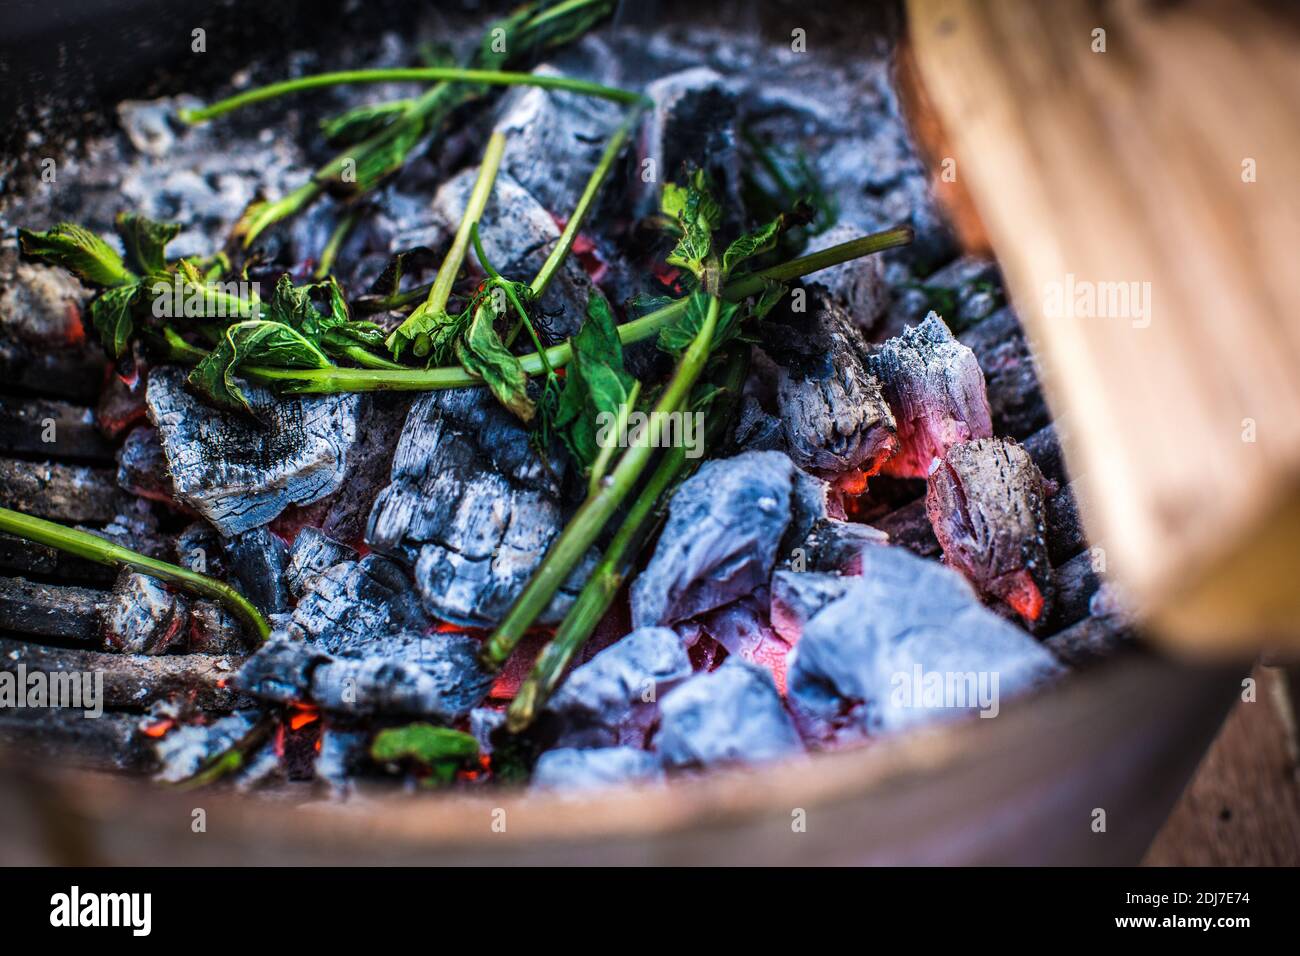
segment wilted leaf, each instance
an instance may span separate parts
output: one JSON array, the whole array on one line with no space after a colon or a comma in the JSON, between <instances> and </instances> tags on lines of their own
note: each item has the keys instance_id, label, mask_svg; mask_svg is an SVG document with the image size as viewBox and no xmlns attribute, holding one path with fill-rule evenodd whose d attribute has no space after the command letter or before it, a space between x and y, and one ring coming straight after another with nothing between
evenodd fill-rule
<instances>
[{"instance_id":1,"label":"wilted leaf","mask_svg":"<svg viewBox=\"0 0 1300 956\"><path fill-rule=\"evenodd\" d=\"M300 333L284 323L262 320L252 320L233 324L227 328L219 345L191 371L189 383L222 407L253 412L238 375L239 370L244 364L283 368L329 368L332 364L324 353Z\"/></svg>"},{"instance_id":2,"label":"wilted leaf","mask_svg":"<svg viewBox=\"0 0 1300 956\"><path fill-rule=\"evenodd\" d=\"M179 224L157 222L135 213L123 212L116 217L115 228L122 241L129 259L142 274L151 276L163 273L167 267L165 248L182 230Z\"/></svg>"},{"instance_id":3,"label":"wilted leaf","mask_svg":"<svg viewBox=\"0 0 1300 956\"><path fill-rule=\"evenodd\" d=\"M464 337L456 341L455 347L458 360L467 371L481 378L499 401L525 422L533 420L536 409L527 392L528 377L519 360L504 345L494 328L495 312L487 301L480 303Z\"/></svg>"},{"instance_id":4,"label":"wilted leaf","mask_svg":"<svg viewBox=\"0 0 1300 956\"><path fill-rule=\"evenodd\" d=\"M344 147L357 144L402 117L413 102L410 98L358 106L339 115L321 121L320 126L327 142L334 147Z\"/></svg>"},{"instance_id":5,"label":"wilted leaf","mask_svg":"<svg viewBox=\"0 0 1300 956\"><path fill-rule=\"evenodd\" d=\"M115 359L124 354L134 328L132 309L140 291L138 283L104 290L91 304L90 313L93 324L106 351Z\"/></svg>"},{"instance_id":6,"label":"wilted leaf","mask_svg":"<svg viewBox=\"0 0 1300 956\"><path fill-rule=\"evenodd\" d=\"M22 252L26 255L63 267L87 283L102 287L113 287L135 282L137 277L127 269L121 257L107 242L91 231L75 224L63 222L42 233L19 228L19 238Z\"/></svg>"}]
</instances>

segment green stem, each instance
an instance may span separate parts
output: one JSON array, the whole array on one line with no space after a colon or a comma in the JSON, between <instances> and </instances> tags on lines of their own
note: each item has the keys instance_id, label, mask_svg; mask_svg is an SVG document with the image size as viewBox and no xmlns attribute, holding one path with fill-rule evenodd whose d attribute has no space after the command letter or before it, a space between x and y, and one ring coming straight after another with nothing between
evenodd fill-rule
<instances>
[{"instance_id":1,"label":"green stem","mask_svg":"<svg viewBox=\"0 0 1300 956\"><path fill-rule=\"evenodd\" d=\"M406 370L408 367L402 365L375 354L359 344L354 344L345 347L342 352L363 368L385 370Z\"/></svg>"},{"instance_id":2,"label":"green stem","mask_svg":"<svg viewBox=\"0 0 1300 956\"><path fill-rule=\"evenodd\" d=\"M352 210L343 215L332 232L321 254L320 260L314 274L314 278L324 280L330 273L334 262L345 239L355 222L357 217L356 211Z\"/></svg>"},{"instance_id":3,"label":"green stem","mask_svg":"<svg viewBox=\"0 0 1300 956\"><path fill-rule=\"evenodd\" d=\"M618 445L617 438L606 442L597 455L592 465L588 486L588 496L598 493L601 481L607 470ZM614 436L622 436L631 413L635 408L642 387L641 382L637 380L620 406L615 424Z\"/></svg>"},{"instance_id":4,"label":"green stem","mask_svg":"<svg viewBox=\"0 0 1300 956\"><path fill-rule=\"evenodd\" d=\"M256 380L279 384L289 394L328 394L341 392L394 390L419 391L478 386L483 382L459 367L383 371L345 368L315 369L288 369L245 367L243 372ZM905 227L858 238L734 280L724 288L723 297L729 301L736 301L760 292L767 282L786 282L867 255L911 242L912 230ZM640 318L618 326L619 339L626 345L650 338L683 315L688 301L684 298ZM520 357L521 365L530 376L542 373L546 363L557 369L571 360L571 347L567 342L546 349L544 354L532 353Z\"/></svg>"},{"instance_id":5,"label":"green stem","mask_svg":"<svg viewBox=\"0 0 1300 956\"><path fill-rule=\"evenodd\" d=\"M635 485L660 442L665 414L678 408L686 399L703 369L709 355L721 305L720 297L711 296L706 316L695 338L682 356L678 367L651 414L648 438L628 449L597 494L587 498L548 551L544 560L483 648L481 659L490 670L499 669L507 660L525 631L545 608L574 567L591 546L614 513Z\"/></svg>"},{"instance_id":6,"label":"green stem","mask_svg":"<svg viewBox=\"0 0 1300 956\"><path fill-rule=\"evenodd\" d=\"M368 69L329 72L277 82L243 92L198 109L181 109L178 117L187 124L196 125L250 105L295 93L332 86L402 82L460 82L504 86L523 85L562 90L628 104L645 102L645 97L633 91L615 88L584 80L559 76L536 75L532 73L447 67Z\"/></svg>"},{"instance_id":7,"label":"green stem","mask_svg":"<svg viewBox=\"0 0 1300 956\"><path fill-rule=\"evenodd\" d=\"M0 507L0 531L63 551L97 563L128 568L172 584L197 595L218 601L249 626L262 642L269 637L270 627L263 615L241 594L228 584L181 567L133 551L88 532L66 527L57 523Z\"/></svg>"},{"instance_id":8,"label":"green stem","mask_svg":"<svg viewBox=\"0 0 1300 956\"><path fill-rule=\"evenodd\" d=\"M390 349L412 334L412 329L417 327L420 315L445 311L456 278L463 264L473 230L482 216L490 196L503 155L506 141L504 134L497 131L490 136L463 216L451 245L440 267L425 303L388 337L387 343ZM416 354L423 354L417 342Z\"/></svg>"},{"instance_id":9,"label":"green stem","mask_svg":"<svg viewBox=\"0 0 1300 956\"><path fill-rule=\"evenodd\" d=\"M570 252L584 221L594 202L605 179L626 142L640 115L642 109L638 105L611 136L594 171L589 178L586 185L555 246L530 284L534 299L540 299Z\"/></svg>"}]
</instances>

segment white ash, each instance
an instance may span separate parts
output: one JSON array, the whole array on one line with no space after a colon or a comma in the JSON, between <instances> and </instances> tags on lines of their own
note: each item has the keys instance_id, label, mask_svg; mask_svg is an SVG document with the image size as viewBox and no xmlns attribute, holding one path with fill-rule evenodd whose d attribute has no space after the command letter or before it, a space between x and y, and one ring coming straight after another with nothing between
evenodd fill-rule
<instances>
[{"instance_id":1,"label":"white ash","mask_svg":"<svg viewBox=\"0 0 1300 956\"><path fill-rule=\"evenodd\" d=\"M661 724L652 744L666 767L710 767L722 764L759 762L798 754L804 750L792 719L785 709L770 672L760 667L731 658L714 672L698 674L666 695L661 703Z\"/></svg>"},{"instance_id":2,"label":"white ash","mask_svg":"<svg viewBox=\"0 0 1300 956\"><path fill-rule=\"evenodd\" d=\"M261 421L236 413L213 409L186 390L184 370L165 365L150 371L147 398L150 421L159 429L177 499L207 518L227 537L270 522L291 504L310 504L338 490L347 474L349 453L357 439L357 416L363 396L355 394L280 399L260 387L247 390Z\"/></svg>"},{"instance_id":3,"label":"white ash","mask_svg":"<svg viewBox=\"0 0 1300 956\"><path fill-rule=\"evenodd\" d=\"M865 552L862 576L850 579L844 594L826 605L808 621L791 656L788 674L789 699L805 735L820 741L852 740L997 707L1004 701L1063 673L1053 656L1028 634L984 607L962 576L936 562L919 558L900 547L882 547ZM965 682L968 674L977 685L967 697L937 702L909 694L916 673ZM979 680L998 696L986 707L979 694Z\"/></svg>"},{"instance_id":4,"label":"white ash","mask_svg":"<svg viewBox=\"0 0 1300 956\"><path fill-rule=\"evenodd\" d=\"M691 664L681 640L674 631L661 627L647 627L635 630L572 671L552 696L547 709L560 717L563 727L559 742L561 746L584 746L642 745L648 728L658 713L657 702L664 693L691 675Z\"/></svg>"},{"instance_id":5,"label":"white ash","mask_svg":"<svg viewBox=\"0 0 1300 956\"><path fill-rule=\"evenodd\" d=\"M570 511L559 493L567 459L556 448L545 463L531 444L528 430L483 388L434 391L420 397L412 408L393 459L392 482L376 499L365 538L373 549L400 558L414 568L415 581L427 611L434 617L463 626L490 627L500 620L544 557ZM538 620L550 625L561 620L597 558L593 552L580 564Z\"/></svg>"},{"instance_id":6,"label":"white ash","mask_svg":"<svg viewBox=\"0 0 1300 956\"><path fill-rule=\"evenodd\" d=\"M290 592L294 597L300 599L313 588L317 578L334 566L346 561L356 561L357 555L355 549L334 539L319 529L307 525L298 533L289 552L284 577Z\"/></svg>"},{"instance_id":7,"label":"white ash","mask_svg":"<svg viewBox=\"0 0 1300 956\"><path fill-rule=\"evenodd\" d=\"M161 765L155 779L169 783L178 783L192 777L210 760L230 748L249 732L254 724L254 718L247 713L239 712L207 724L189 724L175 727L154 742L154 748Z\"/></svg>"}]
</instances>

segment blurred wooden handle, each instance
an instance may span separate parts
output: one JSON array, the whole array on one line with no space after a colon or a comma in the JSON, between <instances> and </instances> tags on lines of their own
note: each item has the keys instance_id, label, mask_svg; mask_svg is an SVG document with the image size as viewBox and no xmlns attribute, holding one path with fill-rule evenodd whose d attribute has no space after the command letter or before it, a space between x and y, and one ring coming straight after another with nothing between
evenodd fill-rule
<instances>
[{"instance_id":1,"label":"blurred wooden handle","mask_svg":"<svg viewBox=\"0 0 1300 956\"><path fill-rule=\"evenodd\" d=\"M914 69L955 161L953 168L981 221L1038 357L1050 403L1067 436L1066 459L1087 486L1093 507L1085 519L1108 572L1127 588L1157 633L1188 649L1220 651L1284 639L1300 643L1300 275L1295 266L1300 239L1300 117L1300 16L1256 4L1052 3L962 0L908 0Z\"/></svg>"}]
</instances>

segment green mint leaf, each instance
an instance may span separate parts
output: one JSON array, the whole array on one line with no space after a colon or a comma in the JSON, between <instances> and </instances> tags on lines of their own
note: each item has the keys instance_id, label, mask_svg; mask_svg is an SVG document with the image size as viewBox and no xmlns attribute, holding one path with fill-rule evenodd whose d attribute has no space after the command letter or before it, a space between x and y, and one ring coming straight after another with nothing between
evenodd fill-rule
<instances>
[{"instance_id":1,"label":"green mint leaf","mask_svg":"<svg viewBox=\"0 0 1300 956\"><path fill-rule=\"evenodd\" d=\"M386 728L378 733L371 744L370 752L373 759L382 762L409 759L428 766L443 760L469 761L478 757L479 749L476 739L469 734L449 728L436 726L426 723L414 723L401 727Z\"/></svg>"},{"instance_id":2,"label":"green mint leaf","mask_svg":"<svg viewBox=\"0 0 1300 956\"><path fill-rule=\"evenodd\" d=\"M254 413L238 374L240 367L246 364L282 368L330 368L332 364L326 355L314 344L293 328L283 323L263 320L251 320L233 324L225 330L222 340L191 372L188 380L196 389L222 407Z\"/></svg>"},{"instance_id":3,"label":"green mint leaf","mask_svg":"<svg viewBox=\"0 0 1300 956\"><path fill-rule=\"evenodd\" d=\"M116 217L115 228L124 245L128 259L143 275L157 275L163 273L167 266L165 248L181 231L180 224L156 222L136 213L124 212Z\"/></svg>"},{"instance_id":4,"label":"green mint leaf","mask_svg":"<svg viewBox=\"0 0 1300 956\"><path fill-rule=\"evenodd\" d=\"M677 322L662 329L658 338L658 345L660 349L677 357L694 341L702 328L708 311L709 297L703 290L698 290L689 297L686 311ZM739 337L744 310L741 304L723 301L721 306L710 349L715 352L720 346Z\"/></svg>"},{"instance_id":5,"label":"green mint leaf","mask_svg":"<svg viewBox=\"0 0 1300 956\"><path fill-rule=\"evenodd\" d=\"M468 324L468 313L453 315L443 310L434 310L426 301L421 303L389 337L387 343L395 359L399 359L408 348L417 357L428 356L433 363L440 363L446 359L454 343Z\"/></svg>"},{"instance_id":6,"label":"green mint leaf","mask_svg":"<svg viewBox=\"0 0 1300 956\"><path fill-rule=\"evenodd\" d=\"M25 255L62 267L90 285L105 287L126 285L136 281L136 276L127 269L120 255L103 239L89 230L75 224L63 222L44 232L35 232L24 229L19 229L19 238L22 251Z\"/></svg>"},{"instance_id":7,"label":"green mint leaf","mask_svg":"<svg viewBox=\"0 0 1300 956\"><path fill-rule=\"evenodd\" d=\"M603 295L593 294L589 300L586 318L571 342L573 356L569 365L554 417L553 425L583 473L588 473L600 450L596 437L598 428L597 416L603 412L617 415L636 381L624 368L623 353L612 311Z\"/></svg>"},{"instance_id":8,"label":"green mint leaf","mask_svg":"<svg viewBox=\"0 0 1300 956\"><path fill-rule=\"evenodd\" d=\"M134 328L132 311L142 288L137 283L103 290L90 305L90 317L105 349L111 357L117 358L124 354Z\"/></svg>"},{"instance_id":9,"label":"green mint leaf","mask_svg":"<svg viewBox=\"0 0 1300 956\"><path fill-rule=\"evenodd\" d=\"M528 377L518 358L507 349L494 329L495 313L489 302L484 301L476 308L473 319L463 337L456 340L455 351L460 364L470 373L481 378L499 401L523 421L531 421L537 410L527 391Z\"/></svg>"}]
</instances>

